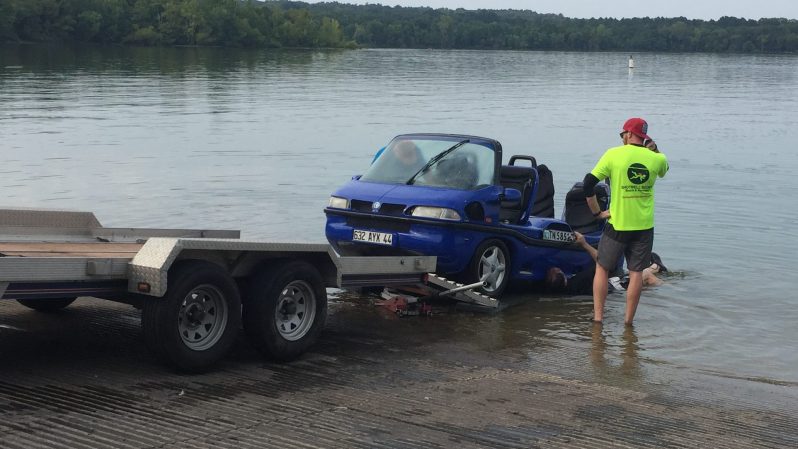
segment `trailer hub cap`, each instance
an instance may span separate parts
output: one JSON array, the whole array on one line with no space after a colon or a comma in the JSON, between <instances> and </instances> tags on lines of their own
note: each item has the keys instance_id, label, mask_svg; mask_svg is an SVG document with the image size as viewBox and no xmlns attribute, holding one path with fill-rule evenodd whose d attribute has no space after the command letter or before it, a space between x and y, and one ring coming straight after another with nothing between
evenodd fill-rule
<instances>
[{"instance_id":1,"label":"trailer hub cap","mask_svg":"<svg viewBox=\"0 0 798 449\"><path fill-rule=\"evenodd\" d=\"M195 303L191 303L187 308L186 314L189 321L189 326L196 328L202 324L202 321L206 315L206 312L202 308L202 306Z\"/></svg>"},{"instance_id":2,"label":"trailer hub cap","mask_svg":"<svg viewBox=\"0 0 798 449\"><path fill-rule=\"evenodd\" d=\"M190 291L183 300L178 315L178 328L181 338L186 346L192 350L201 351L213 347L221 337L225 329L227 320L227 304L222 294L215 286L206 284L198 286Z\"/></svg>"},{"instance_id":3,"label":"trailer hub cap","mask_svg":"<svg viewBox=\"0 0 798 449\"><path fill-rule=\"evenodd\" d=\"M289 283L281 292L277 302L277 306L275 310L275 324L281 336L285 339L291 341L295 341L300 339L306 335L314 323L316 311L316 296L312 288L309 283L303 280L296 280Z\"/></svg>"}]
</instances>

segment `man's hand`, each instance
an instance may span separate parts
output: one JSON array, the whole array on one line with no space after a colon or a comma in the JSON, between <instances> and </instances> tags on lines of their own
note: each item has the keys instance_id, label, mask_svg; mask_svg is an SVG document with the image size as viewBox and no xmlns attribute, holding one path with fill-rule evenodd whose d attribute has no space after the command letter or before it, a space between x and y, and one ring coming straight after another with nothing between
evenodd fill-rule
<instances>
[{"instance_id":1,"label":"man's hand","mask_svg":"<svg viewBox=\"0 0 798 449\"><path fill-rule=\"evenodd\" d=\"M578 232L574 231L575 242L583 248L591 257L597 263L598 254L597 250L587 243L584 237L584 235Z\"/></svg>"},{"instance_id":2,"label":"man's hand","mask_svg":"<svg viewBox=\"0 0 798 449\"><path fill-rule=\"evenodd\" d=\"M654 152L659 153L657 145L654 140L650 140L646 143L646 147L650 149L650 150Z\"/></svg>"},{"instance_id":3,"label":"man's hand","mask_svg":"<svg viewBox=\"0 0 798 449\"><path fill-rule=\"evenodd\" d=\"M603 210L605 211L601 211L596 217L597 220L608 219L611 217L610 211L608 210Z\"/></svg>"}]
</instances>

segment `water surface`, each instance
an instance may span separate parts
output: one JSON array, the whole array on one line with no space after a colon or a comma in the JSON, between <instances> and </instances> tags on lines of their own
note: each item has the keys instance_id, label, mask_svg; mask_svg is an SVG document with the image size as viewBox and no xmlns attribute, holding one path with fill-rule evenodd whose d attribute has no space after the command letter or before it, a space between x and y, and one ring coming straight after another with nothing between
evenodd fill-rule
<instances>
[{"instance_id":1,"label":"water surface","mask_svg":"<svg viewBox=\"0 0 798 449\"><path fill-rule=\"evenodd\" d=\"M465 327L476 335L514 335L497 345L518 348L533 365L542 352L567 347L584 348L585 359L573 362L596 366L596 346L609 357L607 372L615 372L631 352L645 375L663 364L693 372L795 388L798 382L796 275L793 267L798 249L793 233L798 221L790 179L798 172L798 159L793 152L798 118L798 57L638 53L633 73L626 68L628 54L406 50L312 51L245 51L218 49L160 49L12 46L0 48L0 140L3 150L0 178L4 206L91 210L105 226L215 228L242 229L243 238L324 242L324 208L330 191L365 169L375 151L397 134L409 132L446 132L482 135L502 141L506 158L513 154L531 154L554 171L558 216L568 188L586 174L604 150L619 143L618 128L628 116L643 116L671 165L669 176L657 184L656 249L672 272L662 287L645 291L632 334L621 326L624 297L612 296L608 303L607 326L596 334L587 322L592 312L589 298L540 298L522 291L510 298L519 304L496 315L449 314L439 319L456 328ZM429 333L439 332L439 324L419 325Z\"/></svg>"}]
</instances>

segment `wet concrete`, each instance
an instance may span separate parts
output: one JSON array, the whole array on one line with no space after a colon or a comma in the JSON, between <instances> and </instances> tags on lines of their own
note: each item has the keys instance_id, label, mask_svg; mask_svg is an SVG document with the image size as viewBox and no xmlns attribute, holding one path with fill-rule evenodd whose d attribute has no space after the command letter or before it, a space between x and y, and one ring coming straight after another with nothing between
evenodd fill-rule
<instances>
[{"instance_id":1,"label":"wet concrete","mask_svg":"<svg viewBox=\"0 0 798 449\"><path fill-rule=\"evenodd\" d=\"M640 331L609 325L599 329L588 323L588 301L541 301L511 307L495 315L445 308L435 317L396 318L359 297L332 298L328 325L320 343L296 363L278 364L263 359L242 336L231 354L211 373L191 376L177 375L157 363L144 347L138 311L127 306L84 297L60 315L43 315L11 302L0 302L0 448L307 447L381 447L404 448L457 447L798 447L798 399L795 386L721 376L648 358L640 343Z\"/></svg>"}]
</instances>

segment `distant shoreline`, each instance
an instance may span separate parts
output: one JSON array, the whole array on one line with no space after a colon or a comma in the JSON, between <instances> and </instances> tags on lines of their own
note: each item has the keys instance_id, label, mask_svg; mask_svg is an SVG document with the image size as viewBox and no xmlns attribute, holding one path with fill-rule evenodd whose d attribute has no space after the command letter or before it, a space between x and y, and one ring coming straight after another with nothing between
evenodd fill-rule
<instances>
[{"instance_id":1,"label":"distant shoreline","mask_svg":"<svg viewBox=\"0 0 798 449\"><path fill-rule=\"evenodd\" d=\"M420 49L638 52L760 54L798 54L798 20L778 18L752 20L730 17L707 21L681 17L617 19L611 18L576 19L556 14L542 14L527 10L492 10L436 9L421 7L393 7L374 4L360 5L276 1L259 3L233 0L224 3L183 0L104 2L87 3L79 0L41 0L53 8L34 8L24 0L6 0L0 8L0 42L51 43L72 43L156 47L196 47L316 49L337 48L409 48Z\"/></svg>"}]
</instances>

